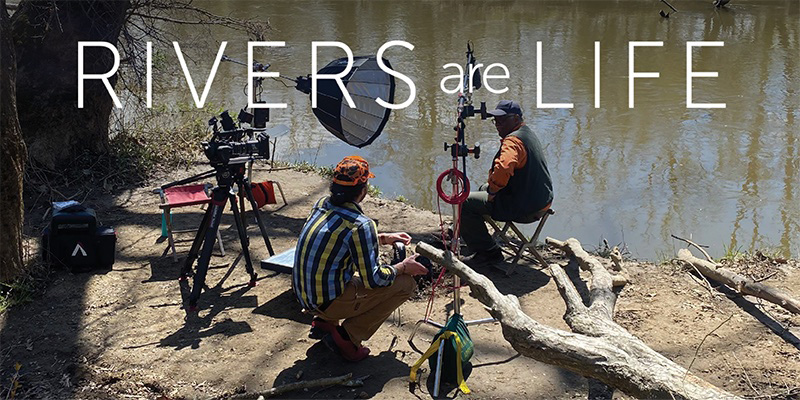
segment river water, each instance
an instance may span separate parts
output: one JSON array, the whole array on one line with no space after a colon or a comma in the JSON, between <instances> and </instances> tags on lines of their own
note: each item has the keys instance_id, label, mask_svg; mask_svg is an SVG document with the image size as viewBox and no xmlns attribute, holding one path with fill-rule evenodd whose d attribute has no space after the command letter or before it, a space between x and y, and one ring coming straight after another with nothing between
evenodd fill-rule
<instances>
[{"instance_id":1,"label":"river water","mask_svg":"<svg viewBox=\"0 0 800 400\"><path fill-rule=\"evenodd\" d=\"M255 58L272 64L270 70L293 76L311 73L311 41L334 40L347 44L355 55L374 54L385 41L403 40L415 45L413 52L397 46L385 53L395 69L414 80L417 95L410 107L393 112L382 135L371 145L357 150L327 133L311 114L309 97L268 79L265 100L288 103L288 110L273 110L271 122L287 124L292 132L278 140L277 159L333 165L344 156L358 153L370 161L376 177L373 181L388 199L402 196L415 206L437 211L436 180L439 174L452 166L442 143L452 141L456 96L442 92L439 81L455 72L442 66L451 62L463 65L466 42L472 40L479 63L507 65L511 78L489 82L495 88L509 87L505 94L493 94L484 88L474 92L474 100L493 107L500 99L514 99L522 105L526 120L543 142L554 185L556 215L549 220L543 234L559 238L576 237L591 249L604 238L613 245L624 243L635 257L657 259L673 254L678 245L669 238L672 233L710 245L710 254L721 257L727 249L748 250L765 246L786 255L800 255L800 142L800 3L795 0L781 1L734 0L724 9L717 10L707 1L671 1L680 11L663 20L658 13L669 8L659 1L232 1L200 4L220 14L268 19L273 29L267 40L286 41L286 47L257 50ZM467 121L467 142L480 142L486 156L466 161L473 186L485 181L491 158L500 142L491 122L474 118ZM245 67L223 62L213 85L210 101L236 111L245 105L242 88L246 81ZM220 40L228 40L227 55L246 60L246 35L219 29L210 41L208 58L190 67L201 90ZM725 46L694 49L692 71L718 71L717 78L693 78L694 103L726 103L726 109L687 109L686 47L687 41L723 41ZM658 79L635 79L635 108L628 108L629 43L633 41L663 41L662 47L638 47L634 56L636 72L660 72ZM542 43L542 102L575 104L571 109L537 108L536 45ZM600 105L595 107L594 41L600 41ZM320 49L320 64L345 55L340 49ZM397 80L396 103L407 100L410 87ZM190 27L180 33L188 43L199 39Z\"/></svg>"}]
</instances>

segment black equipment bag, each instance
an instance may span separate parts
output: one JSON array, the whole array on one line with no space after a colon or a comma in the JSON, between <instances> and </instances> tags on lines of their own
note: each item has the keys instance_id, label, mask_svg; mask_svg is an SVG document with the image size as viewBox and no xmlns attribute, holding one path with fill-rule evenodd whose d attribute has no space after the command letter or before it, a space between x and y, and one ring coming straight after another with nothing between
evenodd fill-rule
<instances>
[{"instance_id":1,"label":"black equipment bag","mask_svg":"<svg viewBox=\"0 0 800 400\"><path fill-rule=\"evenodd\" d=\"M50 226L44 230L42 238L42 253L44 262L67 268L74 272L81 272L95 270L107 270L112 268L115 258L116 233L112 227L98 226L95 211L77 203L59 210L54 205Z\"/></svg>"}]
</instances>

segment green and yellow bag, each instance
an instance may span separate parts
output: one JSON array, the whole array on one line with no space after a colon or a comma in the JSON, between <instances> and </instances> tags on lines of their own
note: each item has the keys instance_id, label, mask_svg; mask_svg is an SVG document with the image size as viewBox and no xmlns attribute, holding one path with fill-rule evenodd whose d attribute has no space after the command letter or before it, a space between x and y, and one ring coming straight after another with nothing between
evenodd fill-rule
<instances>
[{"instance_id":1,"label":"green and yellow bag","mask_svg":"<svg viewBox=\"0 0 800 400\"><path fill-rule=\"evenodd\" d=\"M410 382L417 382L417 372L422 363L428 359L432 375L436 369L438 358L438 351L441 340L445 341L443 349L443 363L441 373L441 381L458 385L460 390L466 394L470 393L464 378L464 370L470 367L469 361L474 353L474 346L462 315L454 313L449 319L446 325L436 334L430 347L411 369L410 376Z\"/></svg>"}]
</instances>

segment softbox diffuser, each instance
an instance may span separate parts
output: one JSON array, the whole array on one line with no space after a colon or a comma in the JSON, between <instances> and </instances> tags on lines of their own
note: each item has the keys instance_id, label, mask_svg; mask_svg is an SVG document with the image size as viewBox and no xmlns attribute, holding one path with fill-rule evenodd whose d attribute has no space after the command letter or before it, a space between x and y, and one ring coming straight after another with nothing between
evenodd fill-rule
<instances>
[{"instance_id":1,"label":"softbox diffuser","mask_svg":"<svg viewBox=\"0 0 800 400\"><path fill-rule=\"evenodd\" d=\"M370 144L379 136L389 117L391 110L376 103L375 99L380 98L390 103L394 103L395 82L394 77L380 69L375 56L353 58L353 65L349 74L342 78L344 85L353 101L355 108L349 106L336 82L331 79L317 80L317 108L313 109L314 114L325 128L340 139L351 145L361 148ZM333 61L320 70L318 74L336 74L344 70L348 62L347 57ZM384 65L391 68L389 61L383 58Z\"/></svg>"}]
</instances>

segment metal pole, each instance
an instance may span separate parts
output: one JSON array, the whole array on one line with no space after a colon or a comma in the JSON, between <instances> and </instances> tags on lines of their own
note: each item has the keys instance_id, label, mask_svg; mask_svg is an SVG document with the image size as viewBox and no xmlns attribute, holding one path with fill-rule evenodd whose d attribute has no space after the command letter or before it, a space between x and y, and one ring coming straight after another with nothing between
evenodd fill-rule
<instances>
[{"instance_id":1,"label":"metal pole","mask_svg":"<svg viewBox=\"0 0 800 400\"><path fill-rule=\"evenodd\" d=\"M460 205L455 204L452 206L453 210L453 234L451 240L451 251L454 257L458 257L460 250L460 238L458 233L460 232ZM454 275L453 304L453 312L460 315L460 292L459 288L460 284L460 278L456 275ZM457 193L458 187L455 176L451 181L454 195ZM458 170L458 160L457 156L458 152L453 153L457 155L453 157L453 169ZM459 144L456 139L455 145L457 149Z\"/></svg>"},{"instance_id":2,"label":"metal pole","mask_svg":"<svg viewBox=\"0 0 800 400\"><path fill-rule=\"evenodd\" d=\"M443 350L445 342L444 340L441 340L440 343L437 356L437 365L435 373L435 380L434 385L433 398L438 397L440 388L441 372L442 368L443 354Z\"/></svg>"}]
</instances>

